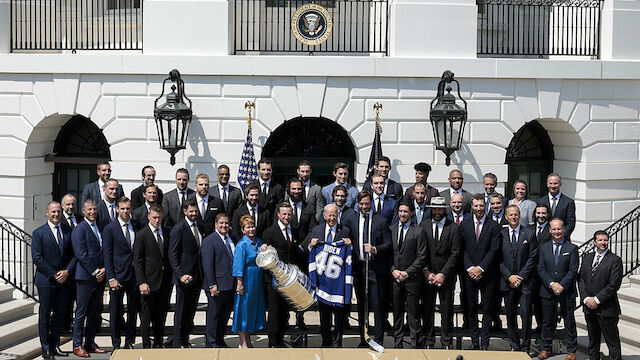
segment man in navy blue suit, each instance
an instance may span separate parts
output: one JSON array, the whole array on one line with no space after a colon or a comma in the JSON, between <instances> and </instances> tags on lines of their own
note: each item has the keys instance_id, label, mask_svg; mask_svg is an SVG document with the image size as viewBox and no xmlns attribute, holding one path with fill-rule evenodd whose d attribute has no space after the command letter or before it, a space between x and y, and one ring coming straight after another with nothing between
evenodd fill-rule
<instances>
[{"instance_id":1,"label":"man in navy blue suit","mask_svg":"<svg viewBox=\"0 0 640 360\"><path fill-rule=\"evenodd\" d=\"M397 222L397 209L398 201L384 194L384 185L385 187L384 177L378 174L372 175L371 186L373 190L371 207L374 213L379 213L387 222L389 224Z\"/></svg>"},{"instance_id":2,"label":"man in navy blue suit","mask_svg":"<svg viewBox=\"0 0 640 360\"><path fill-rule=\"evenodd\" d=\"M108 224L103 231L103 251L105 268L110 290L109 291L110 299L109 303L110 317L110 333L114 349L120 348L121 342L121 332L124 321L124 313L123 296L127 295L127 320L125 328L125 349L132 349L135 342L135 336L139 296L132 260L135 234L139 229L139 223L131 217L131 201L126 197L122 197L117 201L118 209L118 219Z\"/></svg>"},{"instance_id":3,"label":"man in navy blue suit","mask_svg":"<svg viewBox=\"0 0 640 360\"><path fill-rule=\"evenodd\" d=\"M92 199L98 204L103 201L104 188L106 184L107 180L109 180L111 176L111 165L106 161L101 161L97 166L97 170L98 180L94 182L89 183L84 186L81 198L81 203L84 204L85 200ZM118 185L118 192L116 198L118 198L124 195L123 189L121 185Z\"/></svg>"},{"instance_id":4,"label":"man in navy blue suit","mask_svg":"<svg viewBox=\"0 0 640 360\"><path fill-rule=\"evenodd\" d=\"M465 217L461 225L464 246L463 261L463 267L466 272L462 286L464 286L467 307L466 312L467 323L472 334L472 349L488 349L490 337L491 323L493 312L494 288L497 284L498 274L498 263L500 244L500 226L485 215L485 201L484 194L473 194L471 206L474 215ZM482 323L481 331L478 327L478 291L481 295Z\"/></svg>"},{"instance_id":5,"label":"man in navy blue suit","mask_svg":"<svg viewBox=\"0 0 640 360\"><path fill-rule=\"evenodd\" d=\"M230 219L225 213L217 215L215 219L215 231L202 240L202 260L204 281L203 286L208 302L206 314L205 341L206 347L228 347L224 340L224 336L227 323L234 305L235 280L232 275L234 243L229 234Z\"/></svg>"},{"instance_id":6,"label":"man in navy blue suit","mask_svg":"<svg viewBox=\"0 0 640 360\"><path fill-rule=\"evenodd\" d=\"M391 170L391 160L386 156L381 156L377 161L375 168L375 172L383 177L383 193L388 197L396 200L397 201L401 200L403 196L403 190L401 185L388 177ZM363 185L363 189L373 193L372 184L372 179L368 179Z\"/></svg>"},{"instance_id":7,"label":"man in navy blue suit","mask_svg":"<svg viewBox=\"0 0 640 360\"><path fill-rule=\"evenodd\" d=\"M46 214L49 221L33 232L31 248L33 262L36 267L35 281L40 301L38 327L43 359L51 359L55 356L65 356L58 348L61 330L68 311L68 303L72 293L70 276L74 271L77 260L75 259L71 243L71 228L61 224L62 208L58 202L53 201L48 204Z\"/></svg>"},{"instance_id":8,"label":"man in navy blue suit","mask_svg":"<svg viewBox=\"0 0 640 360\"><path fill-rule=\"evenodd\" d=\"M97 214L96 221L100 229L104 229L106 225L116 220L118 215L117 212L117 199L119 198L118 189L120 185L116 179L110 179L106 181L103 191L103 197L101 201L96 200Z\"/></svg>"},{"instance_id":9,"label":"man in navy blue suit","mask_svg":"<svg viewBox=\"0 0 640 360\"><path fill-rule=\"evenodd\" d=\"M574 312L576 304L577 292L575 283L579 264L578 247L565 239L565 227L562 220L556 218L551 221L549 229L553 241L549 241L541 245L539 251L539 259L537 268L540 281L539 294L542 299L543 315L543 322L541 335L542 341L542 350L538 357L542 359L548 359L552 354L552 337L555 331L557 322L556 309L560 305L560 315L564 321L568 353L565 360L575 360L575 353L577 349L577 336Z\"/></svg>"},{"instance_id":10,"label":"man in navy blue suit","mask_svg":"<svg viewBox=\"0 0 640 360\"><path fill-rule=\"evenodd\" d=\"M97 215L96 202L92 199L87 199L83 204L84 220L72 231L72 241L74 253L78 261L75 274L77 303L73 331L73 353L79 357L90 357L89 353L106 353L105 349L100 348L95 342L95 335L100 325L103 302L103 294L105 285L106 273L104 265L102 247L102 231L96 222ZM85 338L83 347L83 333Z\"/></svg>"},{"instance_id":11,"label":"man in navy blue suit","mask_svg":"<svg viewBox=\"0 0 640 360\"><path fill-rule=\"evenodd\" d=\"M561 193L560 189L562 184L562 179L558 174L552 173L547 176L547 187L549 191L548 194L540 198L537 202L548 206L550 210L549 218L557 218L563 221L565 228L564 234L568 240L570 236L575 228L576 219L575 212L575 204L574 200Z\"/></svg>"}]
</instances>

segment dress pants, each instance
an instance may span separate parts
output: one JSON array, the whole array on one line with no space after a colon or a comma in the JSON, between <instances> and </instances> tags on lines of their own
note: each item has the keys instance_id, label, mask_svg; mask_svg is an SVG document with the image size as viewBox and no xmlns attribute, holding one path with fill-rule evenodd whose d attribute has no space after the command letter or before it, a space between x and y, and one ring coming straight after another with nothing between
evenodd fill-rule
<instances>
[{"instance_id":1,"label":"dress pants","mask_svg":"<svg viewBox=\"0 0 640 360\"><path fill-rule=\"evenodd\" d=\"M140 295L141 300L140 317L140 331L142 339L143 348L151 348L151 326L152 324L154 340L152 346L159 346L163 345L163 340L166 318L169 307L169 301L173 286L170 281L165 281L158 290L152 291L147 295Z\"/></svg>"},{"instance_id":2,"label":"dress pants","mask_svg":"<svg viewBox=\"0 0 640 360\"><path fill-rule=\"evenodd\" d=\"M38 291L40 303L39 309L38 328L39 336L43 354L46 354L50 349L54 349L58 346L63 324L67 316L68 306L70 299L72 287L66 284L69 280L68 278L64 285L56 287L38 287Z\"/></svg>"},{"instance_id":3,"label":"dress pants","mask_svg":"<svg viewBox=\"0 0 640 360\"><path fill-rule=\"evenodd\" d=\"M557 307L560 306L560 316L564 319L564 323L567 345L567 351L576 353L577 347L577 334L574 313L576 298L573 296L568 296L564 293L557 296L542 299L543 313L543 324L541 336L542 342L542 350L552 351L552 341L553 335L556 329L556 325Z\"/></svg>"},{"instance_id":4,"label":"dress pants","mask_svg":"<svg viewBox=\"0 0 640 360\"><path fill-rule=\"evenodd\" d=\"M101 323L101 316L103 305L103 295L105 287L105 281L98 282L94 280L76 280L76 284L77 304L74 322L73 337L73 347L76 348L83 345L82 338L84 333L85 340L84 345L90 345L95 344L95 335ZM86 330L85 327L85 319L86 321Z\"/></svg>"},{"instance_id":5,"label":"dress pants","mask_svg":"<svg viewBox=\"0 0 640 360\"><path fill-rule=\"evenodd\" d=\"M222 291L216 296L211 295L210 291L205 291L208 303L206 313L205 340L205 346L212 348L224 347L226 345L224 339L227 324L234 305L234 298L235 291L233 288L232 290Z\"/></svg>"},{"instance_id":6,"label":"dress pants","mask_svg":"<svg viewBox=\"0 0 640 360\"><path fill-rule=\"evenodd\" d=\"M422 291L423 306L422 307L422 314L423 332L425 340L425 345L433 347L435 344L435 326L434 322L435 316L436 295L439 297L441 321L441 342L443 346L452 346L452 340L453 321L454 311L454 307L455 277L452 281L447 281L440 287L430 285L425 281L423 282Z\"/></svg>"},{"instance_id":7,"label":"dress pants","mask_svg":"<svg viewBox=\"0 0 640 360\"><path fill-rule=\"evenodd\" d=\"M112 341L113 348L119 348L121 344L121 334L123 327L125 330L125 345L133 345L135 342L137 315L139 306L139 290L133 277L127 281L120 283L121 288L116 291L109 289L110 298L109 302L110 320L110 334ZM127 298L127 322L124 321L124 306L123 301L125 293Z\"/></svg>"},{"instance_id":8,"label":"dress pants","mask_svg":"<svg viewBox=\"0 0 640 360\"><path fill-rule=\"evenodd\" d=\"M532 321L532 294L528 291L519 288L515 288L503 292L505 302L507 323L507 334L511 348L520 351L530 351L531 335L532 331L531 327ZM520 337L518 330L517 316L519 312L522 320L522 340Z\"/></svg>"},{"instance_id":9,"label":"dress pants","mask_svg":"<svg viewBox=\"0 0 640 360\"><path fill-rule=\"evenodd\" d=\"M619 316L607 317L602 316L597 312L591 312L585 315L589 337L589 343L588 354L590 360L600 360L600 354L601 334L603 335L609 351L609 359L614 360L621 360L621 346L618 326Z\"/></svg>"},{"instance_id":10,"label":"dress pants","mask_svg":"<svg viewBox=\"0 0 640 360\"><path fill-rule=\"evenodd\" d=\"M480 281L472 280L467 276L464 283L465 289L465 294L467 306L466 316L468 325L471 332L472 342L474 346L479 345L483 347L488 347L489 345L494 306L493 302L494 288L498 282L493 278L483 277ZM482 326L479 330L478 321L478 306L482 311ZM480 292L481 299L480 304L478 302L478 292Z\"/></svg>"},{"instance_id":11,"label":"dress pants","mask_svg":"<svg viewBox=\"0 0 640 360\"><path fill-rule=\"evenodd\" d=\"M318 303L318 307L320 318L320 329L322 340L321 347L329 347L340 348L342 347L343 331L343 323L344 317L343 312L343 308L338 306L331 306L319 301ZM332 315L335 328L333 334L331 330L332 323Z\"/></svg>"},{"instance_id":12,"label":"dress pants","mask_svg":"<svg viewBox=\"0 0 640 360\"><path fill-rule=\"evenodd\" d=\"M388 285L387 277L384 275L377 275L370 269L368 278L369 284L368 293L369 291L369 311L373 311L374 315L374 340L379 344L383 346L384 336L384 323L387 311L386 306L388 297L386 293L386 289ZM358 305L358 327L360 335L360 341L364 343L364 322L365 318L364 309L364 302L368 300L365 297L365 286L364 267L359 267L352 270L355 292Z\"/></svg>"},{"instance_id":13,"label":"dress pants","mask_svg":"<svg viewBox=\"0 0 640 360\"><path fill-rule=\"evenodd\" d=\"M394 280L392 285L393 297L393 307L394 323L393 327L394 341L394 348L403 348L404 323L405 309L408 316L408 322L410 333L410 340L411 348L417 348L417 340L419 329L419 300L421 292L421 286L420 281L416 276L399 283Z\"/></svg>"},{"instance_id":14,"label":"dress pants","mask_svg":"<svg viewBox=\"0 0 640 360\"><path fill-rule=\"evenodd\" d=\"M289 305L285 299L276 291L272 285L271 281L265 283L267 294L268 313L267 320L268 346L271 347L280 347L284 346L284 338L286 329L287 329L289 317ZM271 279L270 275L268 278Z\"/></svg>"},{"instance_id":15,"label":"dress pants","mask_svg":"<svg viewBox=\"0 0 640 360\"><path fill-rule=\"evenodd\" d=\"M199 296L202 289L202 279L195 278L193 281L188 284L184 284L180 281L176 286L176 307L174 317L173 346L177 348L188 345L189 343L189 334L193 331L194 323L194 318L197 308Z\"/></svg>"}]
</instances>

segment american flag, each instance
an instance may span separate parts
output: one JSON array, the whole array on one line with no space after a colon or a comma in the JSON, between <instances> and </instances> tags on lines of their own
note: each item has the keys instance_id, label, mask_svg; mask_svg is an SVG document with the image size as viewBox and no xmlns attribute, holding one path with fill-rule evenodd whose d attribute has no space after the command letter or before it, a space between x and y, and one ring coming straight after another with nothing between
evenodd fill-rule
<instances>
[{"instance_id":1,"label":"american flag","mask_svg":"<svg viewBox=\"0 0 640 360\"><path fill-rule=\"evenodd\" d=\"M257 171L252 141L252 137L251 118L249 118L248 123L248 130L246 139L241 157L241 160L239 166L238 179L238 183L243 191L246 186L257 179Z\"/></svg>"},{"instance_id":2,"label":"american flag","mask_svg":"<svg viewBox=\"0 0 640 360\"><path fill-rule=\"evenodd\" d=\"M376 124L374 138L372 146L368 165L367 176L367 180L370 180L375 173L376 164L378 159L382 156L382 152L380 136L380 124L379 119L376 119Z\"/></svg>"}]
</instances>

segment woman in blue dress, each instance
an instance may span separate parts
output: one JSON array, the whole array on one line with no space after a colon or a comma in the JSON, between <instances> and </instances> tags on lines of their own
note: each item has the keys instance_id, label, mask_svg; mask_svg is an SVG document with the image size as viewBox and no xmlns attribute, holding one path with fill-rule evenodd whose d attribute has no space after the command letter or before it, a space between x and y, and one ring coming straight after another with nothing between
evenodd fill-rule
<instances>
[{"instance_id":1,"label":"woman in blue dress","mask_svg":"<svg viewBox=\"0 0 640 360\"><path fill-rule=\"evenodd\" d=\"M237 282L232 331L239 333L240 343L239 348L249 348L253 347L250 337L251 333L266 327L265 312L265 302L263 288L263 277L262 270L256 265L256 257L258 253L262 242L255 236L256 230L254 219L249 215L241 216L240 222L240 226L244 235L238 243L234 255L232 275L236 277Z\"/></svg>"}]
</instances>

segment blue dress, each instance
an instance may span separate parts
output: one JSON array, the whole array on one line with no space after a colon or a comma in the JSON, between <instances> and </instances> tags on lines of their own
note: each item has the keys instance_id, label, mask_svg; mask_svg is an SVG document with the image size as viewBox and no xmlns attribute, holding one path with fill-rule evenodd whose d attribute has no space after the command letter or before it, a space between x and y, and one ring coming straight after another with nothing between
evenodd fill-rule
<instances>
[{"instance_id":1,"label":"blue dress","mask_svg":"<svg viewBox=\"0 0 640 360\"><path fill-rule=\"evenodd\" d=\"M255 260L262 242L257 238L254 244L247 236L243 236L235 248L232 276L242 276L244 288L244 295L236 295L235 301L232 331L237 333L238 331L251 333L266 327L265 312L265 302L263 288L263 277L262 270L257 265Z\"/></svg>"}]
</instances>

